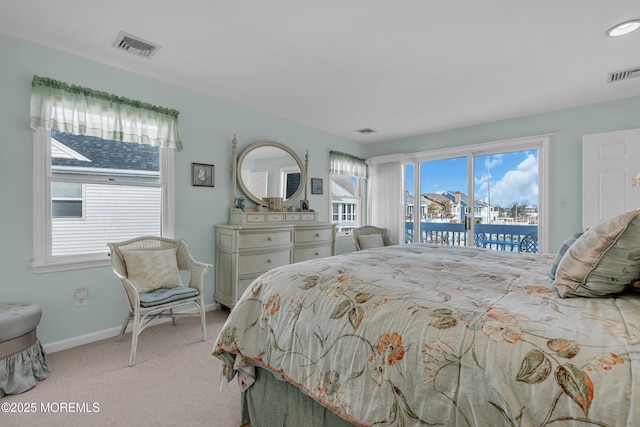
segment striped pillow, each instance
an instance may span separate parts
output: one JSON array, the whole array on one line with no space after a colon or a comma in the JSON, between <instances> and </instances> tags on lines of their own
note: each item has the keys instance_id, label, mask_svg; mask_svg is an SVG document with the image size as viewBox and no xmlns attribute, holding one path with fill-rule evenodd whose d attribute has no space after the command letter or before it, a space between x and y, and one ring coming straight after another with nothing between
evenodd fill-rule
<instances>
[{"instance_id":1,"label":"striped pillow","mask_svg":"<svg viewBox=\"0 0 640 427\"><path fill-rule=\"evenodd\" d=\"M551 269L550 274L551 278L555 280L555 277L558 266L562 258L572 244L584 233L578 232L571 236L566 239L562 244L558 252L554 262Z\"/></svg>"}]
</instances>

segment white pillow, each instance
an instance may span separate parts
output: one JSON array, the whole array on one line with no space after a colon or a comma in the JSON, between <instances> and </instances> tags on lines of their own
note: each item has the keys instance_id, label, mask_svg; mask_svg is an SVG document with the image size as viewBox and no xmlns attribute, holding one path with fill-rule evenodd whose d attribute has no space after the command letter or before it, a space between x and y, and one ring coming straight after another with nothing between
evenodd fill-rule
<instances>
[{"instance_id":1,"label":"white pillow","mask_svg":"<svg viewBox=\"0 0 640 427\"><path fill-rule=\"evenodd\" d=\"M169 249L165 250L156 250L146 251L142 250L128 251L122 251L123 256L127 270L128 278L140 293L146 293L161 288L172 288L181 285L179 270L177 264L176 253L174 249Z\"/></svg>"},{"instance_id":2,"label":"white pillow","mask_svg":"<svg viewBox=\"0 0 640 427\"><path fill-rule=\"evenodd\" d=\"M381 234L369 234L365 235L360 235L358 238L359 245L362 250L367 249L381 247L385 247L384 242Z\"/></svg>"}]
</instances>

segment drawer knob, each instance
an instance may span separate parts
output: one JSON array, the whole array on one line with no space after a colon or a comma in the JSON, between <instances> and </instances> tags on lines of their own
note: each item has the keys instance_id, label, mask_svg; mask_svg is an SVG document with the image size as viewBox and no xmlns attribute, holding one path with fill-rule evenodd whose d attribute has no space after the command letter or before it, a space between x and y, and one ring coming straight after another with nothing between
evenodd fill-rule
<instances>
[{"instance_id":1,"label":"drawer knob","mask_svg":"<svg viewBox=\"0 0 640 427\"><path fill-rule=\"evenodd\" d=\"M316 237L320 237L320 234L318 233L316 233Z\"/></svg>"},{"instance_id":2,"label":"drawer knob","mask_svg":"<svg viewBox=\"0 0 640 427\"><path fill-rule=\"evenodd\" d=\"M319 256L319 252L316 252L315 255L318 256Z\"/></svg>"},{"instance_id":3,"label":"drawer knob","mask_svg":"<svg viewBox=\"0 0 640 427\"><path fill-rule=\"evenodd\" d=\"M272 237L270 235L267 239L268 241L272 241Z\"/></svg>"},{"instance_id":4,"label":"drawer knob","mask_svg":"<svg viewBox=\"0 0 640 427\"><path fill-rule=\"evenodd\" d=\"M271 259L267 259L267 263L271 263L272 262Z\"/></svg>"}]
</instances>

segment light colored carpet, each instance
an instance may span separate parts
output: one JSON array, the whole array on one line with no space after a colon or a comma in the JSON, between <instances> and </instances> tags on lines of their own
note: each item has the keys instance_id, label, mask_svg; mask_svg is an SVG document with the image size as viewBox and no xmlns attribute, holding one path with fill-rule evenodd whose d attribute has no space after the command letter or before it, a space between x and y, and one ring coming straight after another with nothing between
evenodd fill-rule
<instances>
[{"instance_id":1,"label":"light colored carpet","mask_svg":"<svg viewBox=\"0 0 640 427\"><path fill-rule=\"evenodd\" d=\"M0 426L195 426L236 427L240 425L240 397L237 384L234 380L223 393L219 390L221 362L211 354L213 344L228 314L228 310L207 312L208 341L201 342L199 318L178 319L176 326L166 323L149 327L140 335L135 367L128 367L131 337L130 332L119 342L116 337L50 354L47 359L51 372L48 378L29 391L0 399ZM6 413L7 405L10 409L21 410L21 413ZM23 412L36 409L32 414Z\"/></svg>"}]
</instances>

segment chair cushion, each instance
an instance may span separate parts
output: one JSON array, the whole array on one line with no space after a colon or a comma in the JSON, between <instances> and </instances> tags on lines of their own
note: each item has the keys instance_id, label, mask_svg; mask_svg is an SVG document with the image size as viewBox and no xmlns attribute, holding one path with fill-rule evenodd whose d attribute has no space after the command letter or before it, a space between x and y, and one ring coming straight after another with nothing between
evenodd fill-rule
<instances>
[{"instance_id":1,"label":"chair cushion","mask_svg":"<svg viewBox=\"0 0 640 427\"><path fill-rule=\"evenodd\" d=\"M139 293L149 292L161 288L172 288L181 285L179 270L177 264L176 253L174 249L167 249L163 250L144 250L122 251L123 256L127 270L127 277L137 289Z\"/></svg>"},{"instance_id":2,"label":"chair cushion","mask_svg":"<svg viewBox=\"0 0 640 427\"><path fill-rule=\"evenodd\" d=\"M358 240L361 250L367 249L381 247L385 246L383 241L382 234L375 233L377 234L370 234L362 235L358 236Z\"/></svg>"},{"instance_id":3,"label":"chair cushion","mask_svg":"<svg viewBox=\"0 0 640 427\"><path fill-rule=\"evenodd\" d=\"M150 307L197 296L200 292L196 289L185 286L178 286L171 288L160 288L146 293L142 293L139 295L140 299L140 305L143 307Z\"/></svg>"},{"instance_id":4,"label":"chair cushion","mask_svg":"<svg viewBox=\"0 0 640 427\"><path fill-rule=\"evenodd\" d=\"M616 296L627 289L640 278L640 210L636 210L602 222L588 230L571 245L559 263L554 283L561 297L599 297Z\"/></svg>"}]
</instances>

